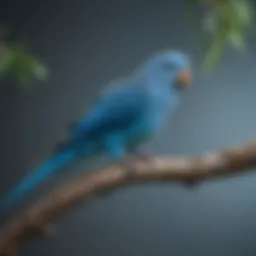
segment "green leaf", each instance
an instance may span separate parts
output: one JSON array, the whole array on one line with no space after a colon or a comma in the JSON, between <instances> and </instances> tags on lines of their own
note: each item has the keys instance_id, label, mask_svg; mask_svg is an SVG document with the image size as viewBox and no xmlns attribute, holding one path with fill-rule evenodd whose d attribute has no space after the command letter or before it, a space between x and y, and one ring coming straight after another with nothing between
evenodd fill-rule
<instances>
[{"instance_id":1,"label":"green leaf","mask_svg":"<svg viewBox=\"0 0 256 256\"><path fill-rule=\"evenodd\" d=\"M36 79L41 80L46 80L48 73L46 67L40 62L35 58L33 57L31 57L30 62L31 71Z\"/></svg>"},{"instance_id":2,"label":"green leaf","mask_svg":"<svg viewBox=\"0 0 256 256\"><path fill-rule=\"evenodd\" d=\"M7 73L9 77L10 77L17 81L23 87L28 85L31 81L35 79L40 80L45 80L47 76L47 71L43 64L36 59L35 57L28 53L24 45L22 44L15 44L8 48L8 58L6 57L9 60L2 63L6 63L7 61L8 65L3 65L5 68L3 73Z\"/></svg>"},{"instance_id":3,"label":"green leaf","mask_svg":"<svg viewBox=\"0 0 256 256\"><path fill-rule=\"evenodd\" d=\"M242 52L245 48L246 36L251 25L252 25L254 7L251 0L226 0L196 1L191 0L189 4L193 4L198 7L201 6L205 7L204 9L205 15L202 22L202 27L204 32L208 38L208 49L205 56L203 64L203 70L209 72L218 61L221 55L223 48L228 46L232 47L235 51Z\"/></svg>"},{"instance_id":4,"label":"green leaf","mask_svg":"<svg viewBox=\"0 0 256 256\"><path fill-rule=\"evenodd\" d=\"M250 25L252 20L252 16L253 14L252 12L253 6L252 6L250 1L246 0L230 0L232 4L234 11L236 15L236 17L242 24L246 25Z\"/></svg>"},{"instance_id":5,"label":"green leaf","mask_svg":"<svg viewBox=\"0 0 256 256\"><path fill-rule=\"evenodd\" d=\"M0 79L6 78L14 80L22 86L26 86L34 80L45 80L48 74L47 70L43 63L42 63L34 56L28 51L26 46L24 42L20 42L12 43L8 42L8 38L10 35L10 27L6 26L7 25L0 24Z\"/></svg>"},{"instance_id":6,"label":"green leaf","mask_svg":"<svg viewBox=\"0 0 256 256\"><path fill-rule=\"evenodd\" d=\"M245 49L245 39L242 33L238 31L230 31L230 32L227 36L227 38L231 46L236 50L241 52L242 51Z\"/></svg>"},{"instance_id":7,"label":"green leaf","mask_svg":"<svg viewBox=\"0 0 256 256\"><path fill-rule=\"evenodd\" d=\"M203 27L206 32L212 35L216 34L216 33L218 29L218 20L215 14L213 13L215 12L210 12L206 14L203 21Z\"/></svg>"},{"instance_id":8,"label":"green leaf","mask_svg":"<svg viewBox=\"0 0 256 256\"><path fill-rule=\"evenodd\" d=\"M221 55L224 45L223 38L216 38L211 44L209 48L206 52L203 63L203 70L205 73L209 73L209 72L217 62L219 59Z\"/></svg>"}]
</instances>

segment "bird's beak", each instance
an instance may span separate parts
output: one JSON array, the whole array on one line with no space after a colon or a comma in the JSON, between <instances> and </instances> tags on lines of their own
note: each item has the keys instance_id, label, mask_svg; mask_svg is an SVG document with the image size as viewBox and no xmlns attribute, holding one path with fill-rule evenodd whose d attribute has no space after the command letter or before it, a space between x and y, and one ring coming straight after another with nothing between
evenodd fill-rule
<instances>
[{"instance_id":1,"label":"bird's beak","mask_svg":"<svg viewBox=\"0 0 256 256\"><path fill-rule=\"evenodd\" d=\"M177 85L180 89L184 89L186 88L191 84L192 80L192 76L191 71L187 70L183 70L178 74L177 78L176 83L177 81Z\"/></svg>"}]
</instances>

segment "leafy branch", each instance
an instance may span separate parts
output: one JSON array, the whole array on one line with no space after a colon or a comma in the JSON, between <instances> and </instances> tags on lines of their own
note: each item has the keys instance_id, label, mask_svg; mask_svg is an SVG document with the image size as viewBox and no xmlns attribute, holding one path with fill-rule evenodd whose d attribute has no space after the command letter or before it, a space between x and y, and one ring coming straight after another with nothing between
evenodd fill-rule
<instances>
[{"instance_id":1,"label":"leafy branch","mask_svg":"<svg viewBox=\"0 0 256 256\"><path fill-rule=\"evenodd\" d=\"M11 79L17 82L19 85L24 86L28 85L33 79L41 80L45 80L47 77L47 70L45 66L35 57L30 53L24 43L18 42L9 42L6 39L5 33L2 31L0 42L0 80L7 79Z\"/></svg>"},{"instance_id":2,"label":"leafy branch","mask_svg":"<svg viewBox=\"0 0 256 256\"><path fill-rule=\"evenodd\" d=\"M194 8L202 7L203 12L202 29L208 40L207 45L207 50L205 54L205 58L203 63L203 67L205 71L211 70L217 63L220 58L223 51L228 46L238 52L243 52L245 48L246 44L246 39L249 33L253 26L254 3L249 0L188 0L190 5Z\"/></svg>"}]
</instances>

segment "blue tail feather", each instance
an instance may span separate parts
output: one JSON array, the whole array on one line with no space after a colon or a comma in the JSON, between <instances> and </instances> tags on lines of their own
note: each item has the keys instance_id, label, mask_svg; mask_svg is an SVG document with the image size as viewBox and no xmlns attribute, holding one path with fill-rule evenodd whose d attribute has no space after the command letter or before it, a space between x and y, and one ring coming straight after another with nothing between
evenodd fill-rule
<instances>
[{"instance_id":1,"label":"blue tail feather","mask_svg":"<svg viewBox=\"0 0 256 256\"><path fill-rule=\"evenodd\" d=\"M22 179L17 185L17 186L10 190L4 198L0 202L0 206L1 212L8 208L17 203L30 192L35 189L52 176L70 164L75 160L76 156L76 152L73 150L64 150L64 151L57 153L49 158L43 163L30 172L30 174Z\"/></svg>"}]
</instances>

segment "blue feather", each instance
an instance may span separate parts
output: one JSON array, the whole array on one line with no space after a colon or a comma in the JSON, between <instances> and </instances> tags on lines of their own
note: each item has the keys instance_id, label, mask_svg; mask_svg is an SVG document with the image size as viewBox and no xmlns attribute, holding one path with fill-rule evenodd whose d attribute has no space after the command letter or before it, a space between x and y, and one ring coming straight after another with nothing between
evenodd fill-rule
<instances>
[{"instance_id":1,"label":"blue feather","mask_svg":"<svg viewBox=\"0 0 256 256\"><path fill-rule=\"evenodd\" d=\"M60 152L46 160L44 163L32 170L30 174L22 179L16 186L16 187L10 190L5 197L1 200L0 205L0 209L3 210L13 205L19 201L24 197L30 192L36 188L44 182L49 179L64 167L72 163L76 156L76 152L73 150L66 150L68 151Z\"/></svg>"}]
</instances>

